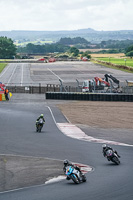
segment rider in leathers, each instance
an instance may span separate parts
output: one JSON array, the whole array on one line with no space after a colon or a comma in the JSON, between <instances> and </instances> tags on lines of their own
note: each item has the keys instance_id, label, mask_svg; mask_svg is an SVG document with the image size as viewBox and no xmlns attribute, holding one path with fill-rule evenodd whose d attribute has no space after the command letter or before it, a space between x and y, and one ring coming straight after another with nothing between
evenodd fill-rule
<instances>
[{"instance_id":1,"label":"rider in leathers","mask_svg":"<svg viewBox=\"0 0 133 200\"><path fill-rule=\"evenodd\" d=\"M116 153L116 154L120 159L120 157L116 150L113 150L113 148L110 148L112 147L105 145L107 144L104 144L102 145L103 149L103 156L105 157L106 156L106 152L109 150L111 150L115 153ZM111 160L109 158L106 159Z\"/></svg>"},{"instance_id":2,"label":"rider in leathers","mask_svg":"<svg viewBox=\"0 0 133 200\"><path fill-rule=\"evenodd\" d=\"M45 122L44 115L42 114L37 118L36 123L36 128L37 128L39 120L42 119L44 124Z\"/></svg>"},{"instance_id":3,"label":"rider in leathers","mask_svg":"<svg viewBox=\"0 0 133 200\"><path fill-rule=\"evenodd\" d=\"M73 165L70 161L66 159L65 161L64 159L64 164L63 171L66 172L66 167L68 166L72 166L73 167L80 172L80 175L83 176L83 173L82 173L80 168L77 166ZM70 180L70 178L68 177L65 179Z\"/></svg>"}]
</instances>

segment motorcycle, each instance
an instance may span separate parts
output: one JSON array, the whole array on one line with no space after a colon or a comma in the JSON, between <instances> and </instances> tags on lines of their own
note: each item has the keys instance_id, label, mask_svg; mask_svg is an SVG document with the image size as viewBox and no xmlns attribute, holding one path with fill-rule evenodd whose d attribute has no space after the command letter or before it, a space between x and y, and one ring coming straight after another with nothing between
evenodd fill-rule
<instances>
[{"instance_id":1,"label":"motorcycle","mask_svg":"<svg viewBox=\"0 0 133 200\"><path fill-rule=\"evenodd\" d=\"M41 132L43 125L44 124L43 119L40 118L38 122L37 123L36 130L37 132Z\"/></svg>"},{"instance_id":2,"label":"motorcycle","mask_svg":"<svg viewBox=\"0 0 133 200\"><path fill-rule=\"evenodd\" d=\"M68 166L66 169L66 175L68 179L68 180L72 179L74 183L78 184L82 182L86 182L86 177L83 173L81 176L81 173L72 166Z\"/></svg>"},{"instance_id":3,"label":"motorcycle","mask_svg":"<svg viewBox=\"0 0 133 200\"><path fill-rule=\"evenodd\" d=\"M106 156L108 160L108 161L112 161L113 162L117 165L121 164L120 163L120 161L116 153L111 150L109 150L106 152Z\"/></svg>"}]
</instances>

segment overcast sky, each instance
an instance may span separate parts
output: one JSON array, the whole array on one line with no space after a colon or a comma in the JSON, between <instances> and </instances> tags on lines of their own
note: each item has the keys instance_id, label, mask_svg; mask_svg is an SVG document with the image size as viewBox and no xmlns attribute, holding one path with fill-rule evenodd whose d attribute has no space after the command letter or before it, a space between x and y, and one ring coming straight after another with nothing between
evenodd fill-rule
<instances>
[{"instance_id":1,"label":"overcast sky","mask_svg":"<svg viewBox=\"0 0 133 200\"><path fill-rule=\"evenodd\" d=\"M97 30L133 30L133 0L0 0L0 31L13 30L43 30L43 31L47 30L51 31L60 30L74 30L87 28L91 28Z\"/></svg>"}]
</instances>

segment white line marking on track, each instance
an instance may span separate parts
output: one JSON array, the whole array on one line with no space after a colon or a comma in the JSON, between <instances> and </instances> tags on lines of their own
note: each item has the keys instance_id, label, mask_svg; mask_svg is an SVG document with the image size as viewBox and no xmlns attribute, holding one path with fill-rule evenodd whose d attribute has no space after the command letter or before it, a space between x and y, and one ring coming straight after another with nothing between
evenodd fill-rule
<instances>
[{"instance_id":1,"label":"white line marking on track","mask_svg":"<svg viewBox=\"0 0 133 200\"><path fill-rule=\"evenodd\" d=\"M52 111L50 107L48 105L47 107L49 110L54 121L54 122L56 125L58 127L54 116Z\"/></svg>"},{"instance_id":2,"label":"white line marking on track","mask_svg":"<svg viewBox=\"0 0 133 200\"><path fill-rule=\"evenodd\" d=\"M7 86L10 81L12 77L13 76L15 71L17 67L17 65L16 65L7 83Z\"/></svg>"},{"instance_id":3,"label":"white line marking on track","mask_svg":"<svg viewBox=\"0 0 133 200\"><path fill-rule=\"evenodd\" d=\"M47 68L51 73L63 82L63 80L51 70L52 69Z\"/></svg>"},{"instance_id":4,"label":"white line marking on track","mask_svg":"<svg viewBox=\"0 0 133 200\"><path fill-rule=\"evenodd\" d=\"M21 78L21 87L23 83L23 65L22 63L22 67Z\"/></svg>"}]
</instances>

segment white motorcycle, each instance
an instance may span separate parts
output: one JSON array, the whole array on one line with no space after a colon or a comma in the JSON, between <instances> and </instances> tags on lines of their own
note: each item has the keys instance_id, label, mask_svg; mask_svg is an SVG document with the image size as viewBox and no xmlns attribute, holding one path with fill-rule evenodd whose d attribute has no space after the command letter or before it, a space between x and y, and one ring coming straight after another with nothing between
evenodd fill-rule
<instances>
[{"instance_id":1,"label":"white motorcycle","mask_svg":"<svg viewBox=\"0 0 133 200\"><path fill-rule=\"evenodd\" d=\"M120 161L116 153L111 150L109 150L106 152L106 156L108 160L108 161L112 161L113 162L117 165L121 164L120 163Z\"/></svg>"}]
</instances>

